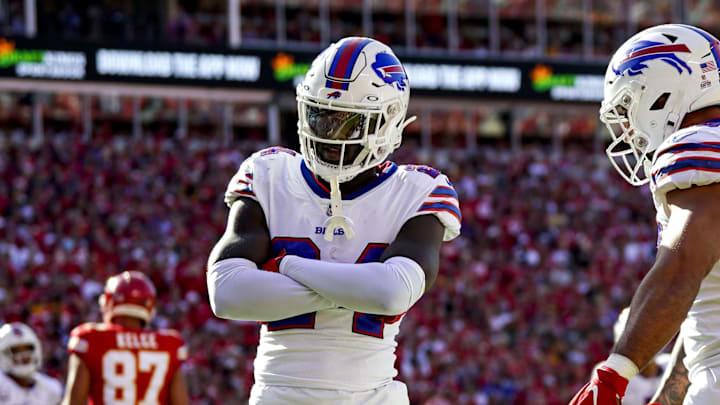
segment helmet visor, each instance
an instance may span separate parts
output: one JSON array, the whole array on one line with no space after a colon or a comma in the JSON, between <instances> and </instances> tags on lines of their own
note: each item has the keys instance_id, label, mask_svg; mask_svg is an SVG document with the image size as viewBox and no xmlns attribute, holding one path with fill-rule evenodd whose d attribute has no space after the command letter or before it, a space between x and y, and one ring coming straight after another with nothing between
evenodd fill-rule
<instances>
[{"instance_id":1,"label":"helmet visor","mask_svg":"<svg viewBox=\"0 0 720 405\"><path fill-rule=\"evenodd\" d=\"M8 349L10 352L14 365L19 366L30 364L34 364L35 360L35 346L32 344L20 344L12 347Z\"/></svg>"},{"instance_id":2,"label":"helmet visor","mask_svg":"<svg viewBox=\"0 0 720 405\"><path fill-rule=\"evenodd\" d=\"M343 141L352 140L359 140L363 138L366 128L371 132L375 132L377 121L376 115L369 119L367 113L362 113L347 111L341 111L313 106L306 107L306 117L308 125L314 136L323 139Z\"/></svg>"}]
</instances>

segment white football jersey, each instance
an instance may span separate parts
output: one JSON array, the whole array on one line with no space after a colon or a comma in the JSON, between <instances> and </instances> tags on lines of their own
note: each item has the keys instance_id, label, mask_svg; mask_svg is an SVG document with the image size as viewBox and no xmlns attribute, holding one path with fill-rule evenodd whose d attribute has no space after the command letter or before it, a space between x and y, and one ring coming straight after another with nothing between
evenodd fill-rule
<instances>
[{"instance_id":1,"label":"white football jersey","mask_svg":"<svg viewBox=\"0 0 720 405\"><path fill-rule=\"evenodd\" d=\"M657 212L658 234L658 245L663 231L668 225L668 208L666 198L667 193L675 189L683 189L720 182L720 126L720 120L713 120L702 124L682 129L666 139L656 151L652 166L651 189ZM720 262L717 262L702 283L698 293L681 328L684 338L684 348L686 353L685 364L691 375L699 369L720 366Z\"/></svg>"},{"instance_id":2,"label":"white football jersey","mask_svg":"<svg viewBox=\"0 0 720 405\"><path fill-rule=\"evenodd\" d=\"M622 400L622 405L644 405L648 404L650 400L655 393L660 384L661 378L661 374L653 377L646 377L642 375L636 375L629 381L625 395Z\"/></svg>"},{"instance_id":3,"label":"white football jersey","mask_svg":"<svg viewBox=\"0 0 720 405\"><path fill-rule=\"evenodd\" d=\"M26 388L19 385L10 377L4 373L0 371L0 403L4 405L55 405L59 404L62 398L62 386L58 381L46 375L39 373L34 373L35 383L31 388Z\"/></svg>"},{"instance_id":4,"label":"white football jersey","mask_svg":"<svg viewBox=\"0 0 720 405\"><path fill-rule=\"evenodd\" d=\"M245 161L230 182L224 199L228 206L241 196L255 199L263 209L272 241L273 254L285 249L289 254L336 263L354 263L378 261L386 246L393 241L401 228L410 218L420 215L435 214L445 228L444 240L451 240L460 233L460 214L457 194L445 175L427 166L400 166L387 162L378 168L378 178L359 191L343 196L343 214L352 220L355 237L349 241L342 233L342 229L326 230L336 234L330 243L324 239L324 223L329 217L329 190L317 180L305 164L301 155L289 149L274 147L256 153ZM398 374L394 367L396 342L401 316L393 317L359 313L343 308L334 308L267 323L262 326L259 347L254 365L255 380L258 384L354 391L374 389L389 382Z\"/></svg>"}]
</instances>

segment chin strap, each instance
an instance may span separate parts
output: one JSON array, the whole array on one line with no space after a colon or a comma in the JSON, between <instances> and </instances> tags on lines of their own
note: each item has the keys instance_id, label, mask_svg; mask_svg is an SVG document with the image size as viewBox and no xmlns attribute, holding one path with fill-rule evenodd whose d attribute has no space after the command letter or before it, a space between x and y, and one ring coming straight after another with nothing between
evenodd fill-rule
<instances>
[{"instance_id":1,"label":"chin strap","mask_svg":"<svg viewBox=\"0 0 720 405\"><path fill-rule=\"evenodd\" d=\"M326 220L324 224L325 230L324 240L329 241L333 241L335 229L339 228L343 230L344 236L349 240L353 239L354 235L353 226L353 222L349 217L343 216L342 201L340 190L338 177L336 176L330 180L331 191L330 196L330 205L331 217Z\"/></svg>"},{"instance_id":2,"label":"chin strap","mask_svg":"<svg viewBox=\"0 0 720 405\"><path fill-rule=\"evenodd\" d=\"M643 169L645 173L645 178L651 180L652 178L652 162L651 160L646 158L643 162Z\"/></svg>"}]
</instances>

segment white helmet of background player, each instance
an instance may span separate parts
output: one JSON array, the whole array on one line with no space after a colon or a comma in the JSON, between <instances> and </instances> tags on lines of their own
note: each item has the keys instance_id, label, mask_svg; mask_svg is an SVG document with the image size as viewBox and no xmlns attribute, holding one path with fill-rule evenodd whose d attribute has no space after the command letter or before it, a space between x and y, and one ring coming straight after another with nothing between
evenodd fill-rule
<instances>
[{"instance_id":1,"label":"white helmet of background player","mask_svg":"<svg viewBox=\"0 0 720 405\"><path fill-rule=\"evenodd\" d=\"M604 97L600 111L600 119L608 128L613 139L606 152L614 166L627 181L634 185L648 183L652 153L667 136L676 131L687 113L720 103L720 44L715 37L698 28L686 25L670 24L652 27L637 34L625 42L613 56L605 74L604 85Z\"/></svg>"},{"instance_id":2,"label":"white helmet of background player","mask_svg":"<svg viewBox=\"0 0 720 405\"><path fill-rule=\"evenodd\" d=\"M25 378L30 377L41 367L42 353L41 344L37 336L30 327L22 323L15 322L6 324L0 327L0 370L8 374Z\"/></svg>"},{"instance_id":3,"label":"white helmet of background player","mask_svg":"<svg viewBox=\"0 0 720 405\"><path fill-rule=\"evenodd\" d=\"M340 40L327 48L314 60L304 79L297 87L298 115L298 130L302 155L311 171L330 182L335 177L340 183L348 181L360 173L383 162L392 151L400 146L403 128L415 119L405 119L408 106L410 89L405 69L389 47L373 39L361 37L349 37Z\"/></svg>"}]
</instances>

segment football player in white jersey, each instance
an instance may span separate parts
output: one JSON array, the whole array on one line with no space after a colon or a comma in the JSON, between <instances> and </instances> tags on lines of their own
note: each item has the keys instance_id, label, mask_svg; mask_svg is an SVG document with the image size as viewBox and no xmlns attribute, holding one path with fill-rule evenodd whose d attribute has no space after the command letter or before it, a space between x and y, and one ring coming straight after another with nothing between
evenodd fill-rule
<instances>
[{"instance_id":1,"label":"football player in white jersey","mask_svg":"<svg viewBox=\"0 0 720 405\"><path fill-rule=\"evenodd\" d=\"M3 325L0 330L0 402L4 405L56 405L60 403L62 392L62 387L60 382L38 371L41 365L42 357L41 343L30 327L24 324L15 322Z\"/></svg>"},{"instance_id":2,"label":"football player in white jersey","mask_svg":"<svg viewBox=\"0 0 720 405\"><path fill-rule=\"evenodd\" d=\"M659 233L658 250L655 263L644 278L633 298L627 326L608 358L595 373L591 381L576 394L570 404L615 405L623 395L629 379L636 375L680 329L685 353L684 364L689 372L690 386L683 403L689 405L720 403L720 234L720 112L720 51L717 39L705 31L688 25L671 24L653 27L636 34L620 47L611 60L605 76L604 98L599 117L607 126L614 140L606 150L614 166L634 186L649 183L656 208Z\"/></svg>"},{"instance_id":3,"label":"football player in white jersey","mask_svg":"<svg viewBox=\"0 0 720 405\"><path fill-rule=\"evenodd\" d=\"M279 147L268 148L249 157L231 180L224 198L231 210L226 231L210 255L207 274L210 302L217 317L263 322L254 368L255 382L250 397L250 404L409 404L406 386L395 380L395 338L403 315L433 283L438 273L440 245L460 233L460 212L457 194L447 177L431 167L414 165L400 166L384 160L400 145L402 131L414 118L405 118L409 99L409 84L403 66L388 46L369 38L354 37L341 39L317 56L297 91L301 153Z\"/></svg>"}]
</instances>

